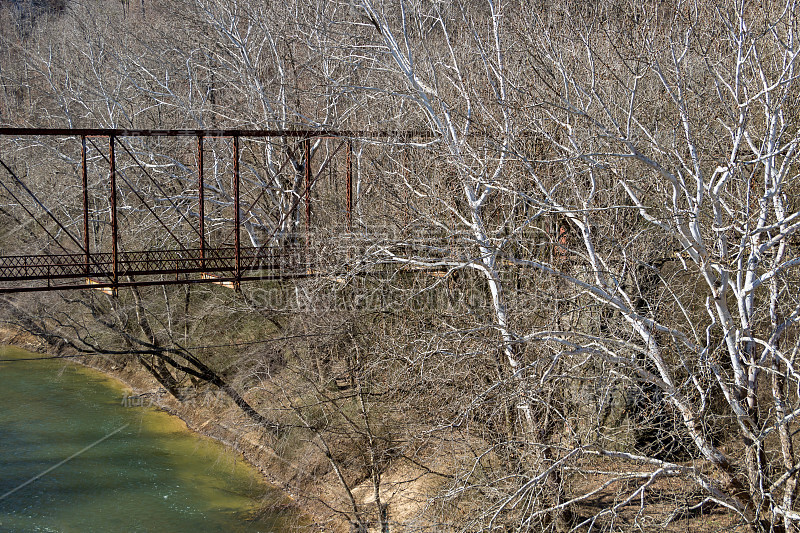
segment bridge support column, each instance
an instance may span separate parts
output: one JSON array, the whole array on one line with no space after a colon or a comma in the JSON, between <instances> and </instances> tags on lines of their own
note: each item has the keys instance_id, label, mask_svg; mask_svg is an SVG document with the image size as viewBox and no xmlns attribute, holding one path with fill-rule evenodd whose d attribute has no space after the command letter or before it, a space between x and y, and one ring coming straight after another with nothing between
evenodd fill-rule
<instances>
[{"instance_id":1,"label":"bridge support column","mask_svg":"<svg viewBox=\"0 0 800 533\"><path fill-rule=\"evenodd\" d=\"M353 193L352 186L352 165L353 145L352 140L348 139L347 144L346 169L346 218L348 231L352 230Z\"/></svg>"},{"instance_id":2,"label":"bridge support column","mask_svg":"<svg viewBox=\"0 0 800 533\"><path fill-rule=\"evenodd\" d=\"M306 240L306 256L308 256L310 245L311 223L311 204L310 200L311 178L311 167L310 140L306 138L303 143L304 151L304 164L305 192L304 196L305 206L305 218ZM307 263L309 258L306 257Z\"/></svg>"},{"instance_id":3,"label":"bridge support column","mask_svg":"<svg viewBox=\"0 0 800 533\"><path fill-rule=\"evenodd\" d=\"M117 198L116 179L115 156L115 136L109 135L109 159L110 173L109 177L110 191L111 224L112 236L112 253L113 273L112 277L114 288L118 283L118 277L119 273L118 264L118 235L117 212Z\"/></svg>"},{"instance_id":4,"label":"bridge support column","mask_svg":"<svg viewBox=\"0 0 800 533\"><path fill-rule=\"evenodd\" d=\"M86 135L81 135L81 161L82 183L83 207L83 236L85 256L85 264L84 271L87 278L90 276L90 249L89 226L88 183L87 158L87 148Z\"/></svg>"},{"instance_id":5,"label":"bridge support column","mask_svg":"<svg viewBox=\"0 0 800 533\"><path fill-rule=\"evenodd\" d=\"M199 222L200 244L200 252L201 268L205 270L205 220L204 197L204 162L203 145L204 137L198 134L197 141L197 161L198 183L198 200Z\"/></svg>"},{"instance_id":6,"label":"bridge support column","mask_svg":"<svg viewBox=\"0 0 800 533\"><path fill-rule=\"evenodd\" d=\"M241 275L241 255L240 222L240 204L239 183L240 179L239 158L239 136L233 136L233 164L234 182L233 186L234 192L234 223L235 229L234 236L235 258L235 286L238 291Z\"/></svg>"}]
</instances>

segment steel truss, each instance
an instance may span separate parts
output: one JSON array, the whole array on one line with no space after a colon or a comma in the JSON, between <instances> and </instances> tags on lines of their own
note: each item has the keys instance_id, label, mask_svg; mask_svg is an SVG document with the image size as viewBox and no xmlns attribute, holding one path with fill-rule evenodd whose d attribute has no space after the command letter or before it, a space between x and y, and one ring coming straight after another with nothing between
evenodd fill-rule
<instances>
[{"instance_id":1,"label":"steel truss","mask_svg":"<svg viewBox=\"0 0 800 533\"><path fill-rule=\"evenodd\" d=\"M348 227L352 224L353 197L352 170L353 140L405 140L426 138L421 132L375 132L324 130L252 130L236 129L214 130L178 129L168 130L54 128L0 128L0 137L22 138L32 136L80 138L81 144L81 178L83 201L82 240L75 236L55 217L1 158L0 164L17 183L46 213L79 251L69 251L1 180L0 185L28 212L64 253L0 256L0 285L0 293L65 290L70 289L101 289L115 291L121 287L211 282L236 287L243 281L294 278L312 275L313 266L308 259L308 229L311 224L311 188L318 175L313 173L310 148L313 139L338 138L346 148L345 216ZM117 149L121 146L146 174L145 168L119 140L127 137L192 137L196 139L196 161L199 215L196 223L184 216L201 238L199 248L185 248L152 209L147 207L181 248L126 251L120 250L120 232L118 216ZM272 138L295 139L303 145L303 190L296 200L305 206L306 247L276 248L243 247L241 243L240 155L240 141L244 138ZM233 246L213 247L208 245L205 224L204 139L229 137L232 141L233 191ZM108 139L108 176L111 234L110 251L92 251L89 234L90 220L87 160L87 141L93 144L96 137Z\"/></svg>"}]
</instances>

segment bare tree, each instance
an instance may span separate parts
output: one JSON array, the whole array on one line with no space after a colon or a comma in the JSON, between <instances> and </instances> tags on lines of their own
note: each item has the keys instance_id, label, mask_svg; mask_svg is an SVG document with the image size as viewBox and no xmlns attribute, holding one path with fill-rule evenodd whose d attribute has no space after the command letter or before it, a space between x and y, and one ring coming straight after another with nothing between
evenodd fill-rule
<instances>
[{"instance_id":1,"label":"bare tree","mask_svg":"<svg viewBox=\"0 0 800 533\"><path fill-rule=\"evenodd\" d=\"M797 329L797 178L797 6L791 0L755 6L745 2L652 4L610 1L587 5L504 2L357 2L272 5L207 1L179 3L180 17L165 5L153 5L142 18L168 14L158 35L134 26L135 13L105 15L131 29L126 36L106 31L92 2L75 4L73 37L59 44L33 32L19 43L6 38L8 56L24 58L25 68L2 68L3 80L31 80L42 110L36 119L70 124L240 126L282 129L323 127L396 131L396 137L348 139L357 186L352 226L344 236L323 226L338 220L317 201L316 250L324 277L292 286L297 303L306 296L316 313L259 303L255 290L234 305L262 311L275 322L338 339L324 357L302 341L284 346L293 359L291 386L262 379L265 389L278 390L309 443L321 449L345 496L336 509L364 527L371 519L390 529L392 463L406 461L438 479L416 503L415 514L432 529L582 530L592 526L646 527L646 520L669 521L717 506L753 528L798 529L796 419L798 414ZM242 216L252 245L282 243L303 226L297 207L303 193L303 147L285 140L248 144L243 151L244 178L259 199ZM181 217L194 216L191 164L172 147L137 144L130 151L150 159L150 173L174 181L171 191L156 194L145 178L131 179L124 193L129 208L159 197L181 198L168 208L167 225L179 229ZM223 227L231 205L223 144L216 144L207 191L218 227ZM129 322L149 351L175 328L150 294L117 314L166 316L165 329ZM333 156L345 144L319 141L312 146L317 167L337 179ZM146 243L161 229L140 212L136 242ZM664 503L672 482L685 486L682 503ZM347 333L366 323L373 329L368 344ZM371 504L359 499L359 481L370 484ZM320 181L313 187L320 200L335 196ZM350 462L340 454L360 446L366 453ZM5 106L27 107L7 93Z\"/></svg>"},{"instance_id":2,"label":"bare tree","mask_svg":"<svg viewBox=\"0 0 800 533\"><path fill-rule=\"evenodd\" d=\"M796 262L790 242L796 227L789 199L796 173L797 134L788 113L795 107L797 53L795 7L791 2L754 10L747 6L676 6L675 13L632 6L604 5L576 12L556 7L539 12L519 6L374 4L364 1L360 26L373 34L367 45L354 48L392 74L372 90L385 93L388 82L437 140L428 151L446 160L452 180L434 195L429 174L407 182L417 207L445 239L426 254L395 241L380 249L380 260L427 269L478 270L492 299L487 331L496 330L506 364L505 381L515 384L513 406L525 423L513 438L543 451L537 462L523 462L507 498L499 497L485 516L492 524L507 512L524 526L549 513L578 506L606 487L642 479L619 503L579 523L578 528L644 498L649 487L662 477L685 477L698 485L704 498L731 509L755 527L781 519L791 529L795 515L792 377L796 297L790 287ZM667 411L676 436L692 457L714 467L684 467L663 454L607 449L561 411L552 392L568 359L573 382L581 380L574 372L611 373L639 392L646 412ZM509 294L508 283L530 271L563 295L564 304L594 310L568 325L561 319L539 324L514 307L525 293ZM564 486L564 474L597 454L651 470L608 476L586 491L540 500L542 483ZM725 416L732 418L738 437L719 445ZM524 500L537 502L527 516L510 512ZM561 429L538 431L559 417Z\"/></svg>"}]
</instances>

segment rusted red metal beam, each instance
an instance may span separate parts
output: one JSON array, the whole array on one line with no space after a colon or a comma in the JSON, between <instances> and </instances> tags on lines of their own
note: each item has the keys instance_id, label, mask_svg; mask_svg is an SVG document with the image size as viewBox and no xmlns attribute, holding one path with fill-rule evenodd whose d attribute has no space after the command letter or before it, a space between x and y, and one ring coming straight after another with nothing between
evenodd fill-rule
<instances>
[{"instance_id":1,"label":"rusted red metal beam","mask_svg":"<svg viewBox=\"0 0 800 533\"><path fill-rule=\"evenodd\" d=\"M304 179L305 189L304 193L305 211L306 244L308 245L309 243L311 227L311 206L310 193L312 181L311 178L312 174L311 169L311 150L310 141L306 140L303 144L304 152Z\"/></svg>"},{"instance_id":2,"label":"rusted red metal beam","mask_svg":"<svg viewBox=\"0 0 800 533\"><path fill-rule=\"evenodd\" d=\"M89 226L89 212L88 189L87 153L86 137L81 135L81 157L82 179L83 209L83 231L85 258L85 270L87 277L90 269L90 249Z\"/></svg>"},{"instance_id":3,"label":"rusted red metal beam","mask_svg":"<svg viewBox=\"0 0 800 533\"><path fill-rule=\"evenodd\" d=\"M201 255L201 264L205 265L205 208L204 185L204 169L203 136L198 134L197 141L197 162L198 184L198 200L199 222L200 243Z\"/></svg>"},{"instance_id":4,"label":"rusted red metal beam","mask_svg":"<svg viewBox=\"0 0 800 533\"><path fill-rule=\"evenodd\" d=\"M233 136L233 165L234 183L233 187L234 191L234 225L235 229L234 234L235 260L235 277L238 283L241 273L241 259L240 210L240 197L239 184L240 180L239 157L239 136Z\"/></svg>"},{"instance_id":5,"label":"rusted red metal beam","mask_svg":"<svg viewBox=\"0 0 800 533\"><path fill-rule=\"evenodd\" d=\"M216 272L227 272L235 275L236 250L230 247L215 249L205 249L206 257L201 259L200 249L184 249L150 250L131 252L119 252L117 256L118 274L122 276L145 275L169 275L177 273ZM0 256L0 282L27 281L53 279L77 279L87 277L111 277L114 262L111 254L106 252L91 254L90 262L91 266L87 276L85 266L85 258L82 252L68 254ZM295 250L247 247L239 249L240 274L244 272L303 269L308 265L297 260L302 256Z\"/></svg>"},{"instance_id":6,"label":"rusted red metal beam","mask_svg":"<svg viewBox=\"0 0 800 533\"><path fill-rule=\"evenodd\" d=\"M352 186L352 159L353 149L352 140L348 140L347 143L346 170L346 218L348 230L352 230L353 195Z\"/></svg>"},{"instance_id":7,"label":"rusted red metal beam","mask_svg":"<svg viewBox=\"0 0 800 533\"><path fill-rule=\"evenodd\" d=\"M376 131L354 130L316 129L281 130L233 129L121 129L99 128L16 128L2 127L0 131L0 136L53 136L140 137L250 137L257 138L282 137L306 139L311 138L344 138L381 139L390 138L423 139L435 137L432 133L420 130L382 130Z\"/></svg>"},{"instance_id":8,"label":"rusted red metal beam","mask_svg":"<svg viewBox=\"0 0 800 533\"><path fill-rule=\"evenodd\" d=\"M112 260L113 264L112 277L113 284L118 283L118 235L117 212L116 168L115 165L115 145L114 136L109 136L109 169L110 198L111 218L112 244Z\"/></svg>"}]
</instances>

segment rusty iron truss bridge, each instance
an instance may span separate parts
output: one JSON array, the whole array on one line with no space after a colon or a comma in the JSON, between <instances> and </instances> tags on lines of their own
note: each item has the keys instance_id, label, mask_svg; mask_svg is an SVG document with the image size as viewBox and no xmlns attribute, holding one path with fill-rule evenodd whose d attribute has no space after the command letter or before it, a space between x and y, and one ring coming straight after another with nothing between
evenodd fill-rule
<instances>
[{"instance_id":1,"label":"rusty iron truss bridge","mask_svg":"<svg viewBox=\"0 0 800 533\"><path fill-rule=\"evenodd\" d=\"M319 181L329 180L326 198L339 203L327 214L326 223L352 228L354 204L353 177L354 143L408 143L427 139L425 134L410 131L260 130L193 130L0 128L0 204L0 214L9 226L3 229L4 249L0 249L0 293L86 289L98 289L111 294L123 287L195 283L216 283L236 288L245 281L304 277L315 273L308 249L312 226L312 192ZM260 199L275 228L291 217L294 236L275 245L274 233L263 238L271 245L254 246L241 243L253 229L254 209ZM273 173L260 172L257 159L271 146L282 160L272 162ZM263 180L282 173L294 184L288 191L266 187ZM161 155L156 158L147 143L173 143L159 148ZM287 199L280 209L266 200L270 195ZM150 227L150 234L129 235L144 226ZM243 165L251 170L243 179ZM250 143L244 156L243 144ZM37 253L25 253L34 247Z\"/></svg>"}]
</instances>

